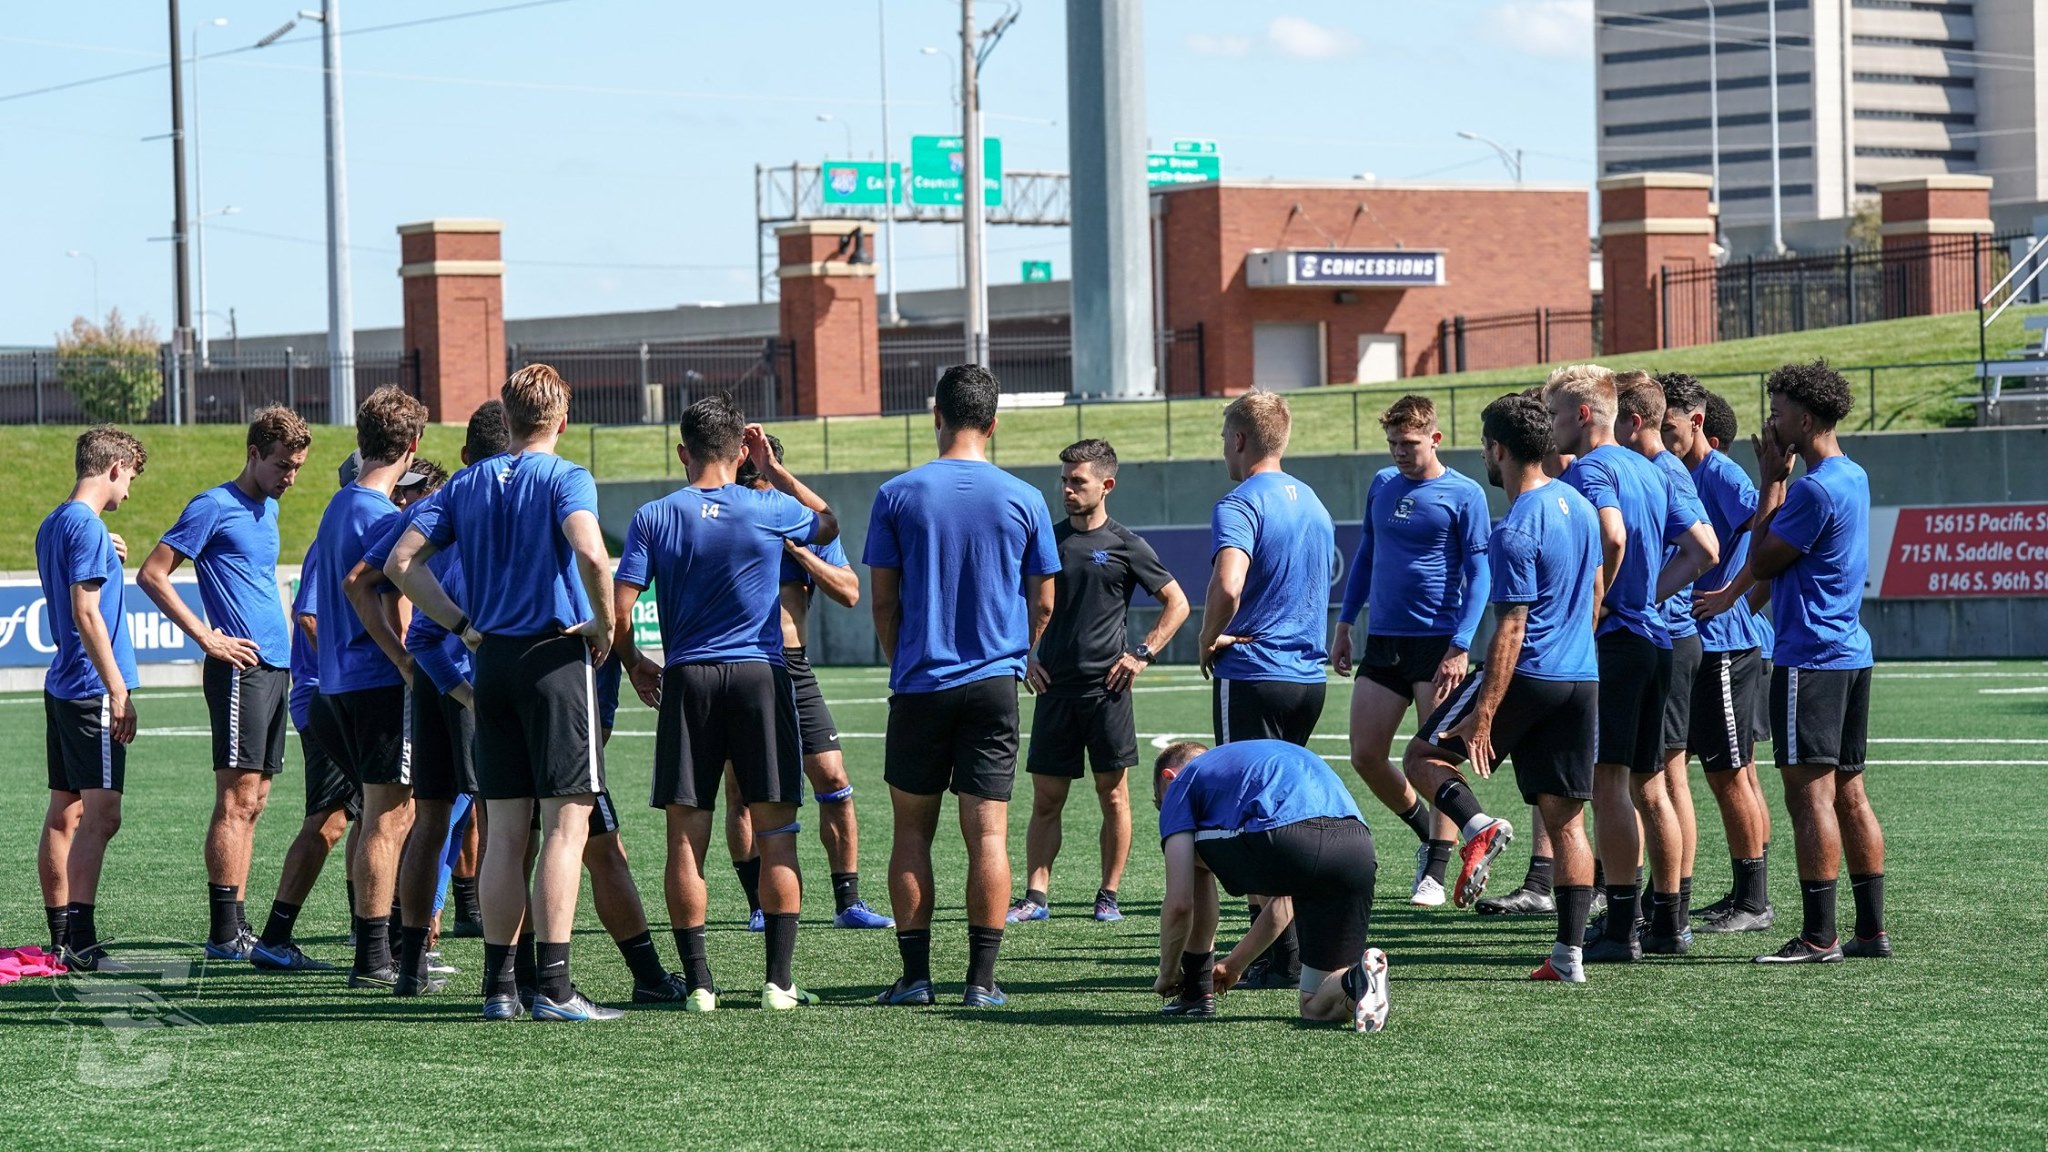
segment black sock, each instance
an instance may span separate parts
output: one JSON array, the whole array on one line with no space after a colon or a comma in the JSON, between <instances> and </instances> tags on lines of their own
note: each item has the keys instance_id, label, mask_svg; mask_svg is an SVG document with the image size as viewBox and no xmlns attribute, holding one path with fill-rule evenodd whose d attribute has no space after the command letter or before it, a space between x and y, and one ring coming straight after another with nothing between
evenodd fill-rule
<instances>
[{"instance_id":1,"label":"black sock","mask_svg":"<svg viewBox=\"0 0 2048 1152\"><path fill-rule=\"evenodd\" d=\"M694 927L674 929L673 933L682 963L686 985L690 991L713 987L713 979L706 952L705 929L702 924Z\"/></svg>"},{"instance_id":2,"label":"black sock","mask_svg":"<svg viewBox=\"0 0 2048 1152\"><path fill-rule=\"evenodd\" d=\"M1540 895L1551 895L1553 891L1554 869L1554 858L1546 856L1532 856L1522 887ZM1590 901L1590 888L1588 897Z\"/></svg>"},{"instance_id":3,"label":"black sock","mask_svg":"<svg viewBox=\"0 0 2048 1152\"><path fill-rule=\"evenodd\" d=\"M208 883L208 892L210 920L209 942L219 944L232 942L237 936L239 929L235 914L236 890L234 886Z\"/></svg>"},{"instance_id":4,"label":"black sock","mask_svg":"<svg viewBox=\"0 0 2048 1152\"><path fill-rule=\"evenodd\" d=\"M239 934L248 935L253 935L246 914L245 901L239 898L234 903L234 912Z\"/></svg>"},{"instance_id":5,"label":"black sock","mask_svg":"<svg viewBox=\"0 0 2048 1152\"><path fill-rule=\"evenodd\" d=\"M94 917L95 904L74 901L67 904L67 943L74 952L84 953L99 944Z\"/></svg>"},{"instance_id":6,"label":"black sock","mask_svg":"<svg viewBox=\"0 0 2048 1152\"><path fill-rule=\"evenodd\" d=\"M931 930L899 930L895 933L903 968L902 982L907 985L919 981L930 981L929 959L931 940Z\"/></svg>"},{"instance_id":7,"label":"black sock","mask_svg":"<svg viewBox=\"0 0 2048 1152\"><path fill-rule=\"evenodd\" d=\"M456 919L472 923L481 923L481 917L477 877L452 877L451 892L455 908Z\"/></svg>"},{"instance_id":8,"label":"black sock","mask_svg":"<svg viewBox=\"0 0 2048 1152\"><path fill-rule=\"evenodd\" d=\"M1049 908L1049 895L1045 891L1036 889L1028 889L1024 898L1042 908Z\"/></svg>"},{"instance_id":9,"label":"black sock","mask_svg":"<svg viewBox=\"0 0 2048 1152\"><path fill-rule=\"evenodd\" d=\"M1606 884L1604 866L1600 860L1596 857L1595 861L1593 882L1592 887L1597 891L1605 890Z\"/></svg>"},{"instance_id":10,"label":"black sock","mask_svg":"<svg viewBox=\"0 0 2048 1152\"><path fill-rule=\"evenodd\" d=\"M357 912L356 887L352 879L346 879L345 883L347 906L352 919L352 931L358 926L354 922Z\"/></svg>"},{"instance_id":11,"label":"black sock","mask_svg":"<svg viewBox=\"0 0 2048 1152\"><path fill-rule=\"evenodd\" d=\"M799 919L796 913L779 913L765 915L766 949L766 981L780 988L788 989L793 987L791 969Z\"/></svg>"},{"instance_id":12,"label":"black sock","mask_svg":"<svg viewBox=\"0 0 2048 1152\"><path fill-rule=\"evenodd\" d=\"M389 922L384 916L365 919L357 939L355 971L366 974L390 968L394 965L390 949Z\"/></svg>"},{"instance_id":13,"label":"black sock","mask_svg":"<svg viewBox=\"0 0 2048 1152\"><path fill-rule=\"evenodd\" d=\"M520 988L531 989L538 987L538 976L537 941L529 925L522 931L514 945L514 962L515 982Z\"/></svg>"},{"instance_id":14,"label":"black sock","mask_svg":"<svg viewBox=\"0 0 2048 1152\"><path fill-rule=\"evenodd\" d=\"M660 985L668 975L654 945L649 931L644 930L636 936L615 942L637 985L643 987L654 987Z\"/></svg>"},{"instance_id":15,"label":"black sock","mask_svg":"<svg viewBox=\"0 0 2048 1152\"><path fill-rule=\"evenodd\" d=\"M1635 871L1635 886L1639 892L1647 892L1652 890L1652 880L1645 867L1639 865Z\"/></svg>"},{"instance_id":16,"label":"black sock","mask_svg":"<svg viewBox=\"0 0 2048 1152\"><path fill-rule=\"evenodd\" d=\"M352 913L350 917L350 936L358 947L362 943L368 932L366 919Z\"/></svg>"},{"instance_id":17,"label":"black sock","mask_svg":"<svg viewBox=\"0 0 2048 1152\"><path fill-rule=\"evenodd\" d=\"M1419 796L1412 806L1407 810L1398 814L1400 820L1406 824L1417 836L1419 841L1428 842L1434 833L1434 814Z\"/></svg>"},{"instance_id":18,"label":"black sock","mask_svg":"<svg viewBox=\"0 0 2048 1152\"><path fill-rule=\"evenodd\" d=\"M1113 904L1117 902L1118 894L1116 889L1099 887L1096 896L1096 903L1106 902Z\"/></svg>"},{"instance_id":19,"label":"black sock","mask_svg":"<svg viewBox=\"0 0 2048 1152\"><path fill-rule=\"evenodd\" d=\"M569 970L570 942L539 942L537 959L538 991L557 1003L565 1002L573 993Z\"/></svg>"},{"instance_id":20,"label":"black sock","mask_svg":"<svg viewBox=\"0 0 2048 1152\"><path fill-rule=\"evenodd\" d=\"M860 901L859 890L859 878L857 872L832 872L830 876L835 903L835 911L842 913Z\"/></svg>"},{"instance_id":21,"label":"black sock","mask_svg":"<svg viewBox=\"0 0 2048 1152\"><path fill-rule=\"evenodd\" d=\"M400 905L394 900L387 917L387 939L402 939L404 924Z\"/></svg>"},{"instance_id":22,"label":"black sock","mask_svg":"<svg viewBox=\"0 0 2048 1152\"><path fill-rule=\"evenodd\" d=\"M401 976L410 975L423 981L429 976L425 955L429 930L427 926L413 927L407 926L401 928L398 970Z\"/></svg>"},{"instance_id":23,"label":"black sock","mask_svg":"<svg viewBox=\"0 0 2048 1152\"><path fill-rule=\"evenodd\" d=\"M1425 872L1426 877L1433 879L1442 884L1449 859L1455 845L1453 841L1439 840L1427 840L1428 851Z\"/></svg>"},{"instance_id":24,"label":"black sock","mask_svg":"<svg viewBox=\"0 0 2048 1152\"><path fill-rule=\"evenodd\" d=\"M1608 899L1607 910L1606 938L1625 944L1636 938L1636 922L1640 914L1639 889L1632 885L1609 885L1606 890Z\"/></svg>"},{"instance_id":25,"label":"black sock","mask_svg":"<svg viewBox=\"0 0 2048 1152\"><path fill-rule=\"evenodd\" d=\"M1680 900L1677 893L1653 892L1651 898L1650 934L1669 938L1678 936Z\"/></svg>"},{"instance_id":26,"label":"black sock","mask_svg":"<svg viewBox=\"0 0 2048 1152\"><path fill-rule=\"evenodd\" d=\"M294 926L301 906L275 900L260 941L266 946L280 947L292 942Z\"/></svg>"},{"instance_id":27,"label":"black sock","mask_svg":"<svg viewBox=\"0 0 2048 1152\"><path fill-rule=\"evenodd\" d=\"M1459 828L1461 838L1465 829L1475 818L1485 815L1476 797L1463 781L1454 779L1445 783L1436 793L1435 804L1437 810L1452 820Z\"/></svg>"},{"instance_id":28,"label":"black sock","mask_svg":"<svg viewBox=\"0 0 2048 1152\"><path fill-rule=\"evenodd\" d=\"M1184 951L1181 958L1181 980L1179 994L1182 1000L1192 1000L1205 996L1213 995L1214 950L1199 953Z\"/></svg>"},{"instance_id":29,"label":"black sock","mask_svg":"<svg viewBox=\"0 0 2048 1152\"><path fill-rule=\"evenodd\" d=\"M992 989L996 986L994 975L997 957L1004 933L1003 928L992 928L970 925L968 929L969 949L970 954L966 982L969 987Z\"/></svg>"},{"instance_id":30,"label":"black sock","mask_svg":"<svg viewBox=\"0 0 2048 1152\"><path fill-rule=\"evenodd\" d=\"M53 954L61 952L68 938L69 910L67 906L45 906L46 920L51 942L50 950Z\"/></svg>"},{"instance_id":31,"label":"black sock","mask_svg":"<svg viewBox=\"0 0 2048 1152\"><path fill-rule=\"evenodd\" d=\"M1290 980L1298 979L1301 967L1298 938L1295 922L1291 922L1283 929L1270 950L1273 970Z\"/></svg>"},{"instance_id":32,"label":"black sock","mask_svg":"<svg viewBox=\"0 0 2048 1152\"><path fill-rule=\"evenodd\" d=\"M1855 936L1864 939L1872 939L1884 933L1883 900L1883 873L1861 875L1851 874L1852 892L1856 913Z\"/></svg>"},{"instance_id":33,"label":"black sock","mask_svg":"<svg viewBox=\"0 0 2048 1152\"><path fill-rule=\"evenodd\" d=\"M1682 876L1679 881L1677 896L1679 905L1678 914L1678 924L1681 931L1689 930L1692 895L1692 876Z\"/></svg>"},{"instance_id":34,"label":"black sock","mask_svg":"<svg viewBox=\"0 0 2048 1152\"><path fill-rule=\"evenodd\" d=\"M1732 858L1734 879L1735 908L1750 913L1761 913L1768 905L1767 866L1764 857L1751 858Z\"/></svg>"},{"instance_id":35,"label":"black sock","mask_svg":"<svg viewBox=\"0 0 2048 1152\"><path fill-rule=\"evenodd\" d=\"M516 995L518 985L515 970L515 945L485 943L484 951L483 993L486 997L494 995Z\"/></svg>"},{"instance_id":36,"label":"black sock","mask_svg":"<svg viewBox=\"0 0 2048 1152\"><path fill-rule=\"evenodd\" d=\"M1557 942L1570 947L1582 947L1594 892L1594 887L1583 885L1562 885L1554 888L1553 892L1558 920Z\"/></svg>"},{"instance_id":37,"label":"black sock","mask_svg":"<svg viewBox=\"0 0 2048 1152\"><path fill-rule=\"evenodd\" d=\"M1836 913L1837 877L1819 881L1801 879L1801 885L1804 922L1802 935L1810 943L1824 948L1837 939L1838 934Z\"/></svg>"},{"instance_id":38,"label":"black sock","mask_svg":"<svg viewBox=\"0 0 2048 1152\"><path fill-rule=\"evenodd\" d=\"M733 867L745 894L749 908L749 915L761 911L759 896L759 885L761 869L761 859L756 856L745 860L734 861Z\"/></svg>"}]
</instances>

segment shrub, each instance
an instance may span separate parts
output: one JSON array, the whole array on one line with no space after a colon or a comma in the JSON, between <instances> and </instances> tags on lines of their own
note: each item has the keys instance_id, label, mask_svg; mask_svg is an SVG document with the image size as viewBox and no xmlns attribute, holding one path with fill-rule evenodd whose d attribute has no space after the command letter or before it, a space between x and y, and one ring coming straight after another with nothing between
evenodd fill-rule
<instances>
[{"instance_id":1,"label":"shrub","mask_svg":"<svg viewBox=\"0 0 2048 1152\"><path fill-rule=\"evenodd\" d=\"M112 309L102 325L77 316L69 332L56 337L59 382L76 399L87 421L97 423L131 423L145 420L163 392L158 330L146 317L134 325L125 323L118 309Z\"/></svg>"}]
</instances>

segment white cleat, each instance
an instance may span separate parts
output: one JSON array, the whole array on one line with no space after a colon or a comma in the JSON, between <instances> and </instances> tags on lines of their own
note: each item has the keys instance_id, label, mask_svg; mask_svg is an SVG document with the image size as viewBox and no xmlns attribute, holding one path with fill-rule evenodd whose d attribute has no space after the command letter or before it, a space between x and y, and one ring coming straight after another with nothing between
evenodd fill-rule
<instances>
[{"instance_id":1,"label":"white cleat","mask_svg":"<svg viewBox=\"0 0 2048 1152\"><path fill-rule=\"evenodd\" d=\"M1357 1032L1379 1032L1385 1028L1390 1008L1387 974L1388 961L1384 952L1377 948L1368 948L1358 963L1346 972L1343 981L1346 994L1353 1000L1352 1027Z\"/></svg>"},{"instance_id":2,"label":"white cleat","mask_svg":"<svg viewBox=\"0 0 2048 1152\"><path fill-rule=\"evenodd\" d=\"M1446 891L1442 882L1432 877L1424 876L1416 884L1411 894L1410 902L1411 906L1429 908L1440 907L1446 903L1447 897Z\"/></svg>"}]
</instances>

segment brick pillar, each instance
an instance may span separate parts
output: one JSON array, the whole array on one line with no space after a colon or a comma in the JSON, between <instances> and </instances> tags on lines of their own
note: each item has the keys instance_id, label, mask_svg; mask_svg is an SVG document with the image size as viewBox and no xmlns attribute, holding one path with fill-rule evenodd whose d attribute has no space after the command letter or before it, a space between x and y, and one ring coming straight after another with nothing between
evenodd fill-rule
<instances>
[{"instance_id":1,"label":"brick pillar","mask_svg":"<svg viewBox=\"0 0 2048 1152\"><path fill-rule=\"evenodd\" d=\"M420 396L435 422L464 423L477 406L497 396L506 373L500 220L444 218L399 226L404 318L403 348L418 361Z\"/></svg>"},{"instance_id":2,"label":"brick pillar","mask_svg":"<svg viewBox=\"0 0 2048 1152\"><path fill-rule=\"evenodd\" d=\"M1970 310L1993 281L1984 238L1993 232L1989 201L1992 178L1974 175L1935 175L1880 183L1885 315L1889 317L1932 315Z\"/></svg>"},{"instance_id":3,"label":"brick pillar","mask_svg":"<svg viewBox=\"0 0 2048 1152\"><path fill-rule=\"evenodd\" d=\"M1616 175L1599 181L1603 277L1603 354L1616 354L1664 347L1666 323L1659 273L1664 266L1713 268L1710 248L1715 228L1709 204L1710 177L1694 173L1650 173ZM1672 288L1672 345L1711 342L1716 332L1711 324L1696 321L1713 316L1714 283L1709 278Z\"/></svg>"},{"instance_id":4,"label":"brick pillar","mask_svg":"<svg viewBox=\"0 0 2048 1152\"><path fill-rule=\"evenodd\" d=\"M808 416L878 414L881 406L873 224L849 220L802 222L777 228L781 336L795 344L794 413Z\"/></svg>"}]
</instances>

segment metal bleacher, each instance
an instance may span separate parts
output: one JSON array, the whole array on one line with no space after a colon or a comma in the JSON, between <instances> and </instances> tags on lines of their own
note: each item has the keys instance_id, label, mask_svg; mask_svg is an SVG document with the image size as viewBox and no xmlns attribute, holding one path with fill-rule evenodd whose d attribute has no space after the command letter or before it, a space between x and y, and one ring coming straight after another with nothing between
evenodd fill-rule
<instances>
[{"instance_id":1,"label":"metal bleacher","mask_svg":"<svg viewBox=\"0 0 2048 1152\"><path fill-rule=\"evenodd\" d=\"M1987 356L1979 361L1976 374L1980 381L1980 393L1963 398L1978 408L1978 426L2048 424L2048 313L2025 316L2022 327L2028 334L2027 343L1994 359ZM2015 303L2040 301L2040 288L2037 283L2048 268L2048 234L2041 234L2021 252L2017 241L2011 269L1979 302L1982 331ZM1987 313L1986 308L2003 291L2004 299Z\"/></svg>"}]
</instances>

